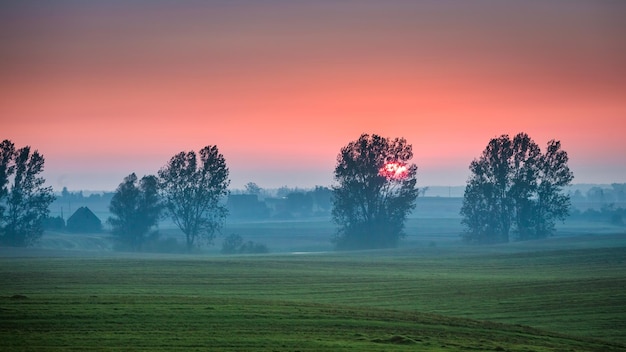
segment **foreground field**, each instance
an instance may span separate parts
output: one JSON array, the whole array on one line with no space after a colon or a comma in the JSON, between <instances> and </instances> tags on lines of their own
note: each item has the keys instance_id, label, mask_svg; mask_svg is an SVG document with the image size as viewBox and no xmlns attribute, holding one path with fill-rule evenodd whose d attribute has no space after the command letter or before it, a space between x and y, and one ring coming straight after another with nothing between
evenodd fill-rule
<instances>
[{"instance_id":1,"label":"foreground field","mask_svg":"<svg viewBox=\"0 0 626 352\"><path fill-rule=\"evenodd\" d=\"M397 350L450 351L626 351L626 247L575 249L577 241L570 240L571 245L551 241L552 251L507 246L469 251L451 248L312 255L279 255L255 257L191 257L173 256L113 257L17 257L0 259L0 350L159 350L288 351L393 351ZM605 241L623 242L623 236Z\"/></svg>"}]
</instances>

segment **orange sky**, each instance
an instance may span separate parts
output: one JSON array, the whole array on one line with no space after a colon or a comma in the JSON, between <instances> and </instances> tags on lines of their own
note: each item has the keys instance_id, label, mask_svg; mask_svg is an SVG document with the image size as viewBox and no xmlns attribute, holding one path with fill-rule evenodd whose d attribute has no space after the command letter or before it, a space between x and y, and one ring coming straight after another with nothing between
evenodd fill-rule
<instances>
[{"instance_id":1,"label":"orange sky","mask_svg":"<svg viewBox=\"0 0 626 352\"><path fill-rule=\"evenodd\" d=\"M47 182L59 191L64 185L71 189L113 190L128 173L155 173L177 152L216 143L230 167L233 188L253 180L262 187L331 185L334 163L340 148L364 132L406 138L413 146L420 185L464 185L472 158L478 157L491 137L525 131L542 146L551 138L559 139L568 152L576 183L626 182L626 21L626 2L610 1L419 1L265 1L133 1L64 1L44 4L26 1L0 4L0 102L1 136L21 145L30 145L45 154Z\"/></svg>"}]
</instances>

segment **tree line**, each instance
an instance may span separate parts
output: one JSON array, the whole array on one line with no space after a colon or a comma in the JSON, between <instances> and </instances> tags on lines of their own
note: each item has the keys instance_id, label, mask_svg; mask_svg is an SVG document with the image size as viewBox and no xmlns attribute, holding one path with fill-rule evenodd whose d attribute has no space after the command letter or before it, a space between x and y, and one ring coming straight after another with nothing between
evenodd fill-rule
<instances>
[{"instance_id":1,"label":"tree line","mask_svg":"<svg viewBox=\"0 0 626 352\"><path fill-rule=\"evenodd\" d=\"M316 186L312 189L306 190L295 188L289 188L285 186L273 191L263 189L254 183L249 181L244 190L239 190L231 191L227 200L227 207L229 211L229 217L233 219L254 219L258 220L269 219L278 219L285 220L299 218L305 218L317 216L325 216L329 214L332 206L332 189L322 186Z\"/></svg>"},{"instance_id":2,"label":"tree line","mask_svg":"<svg viewBox=\"0 0 626 352\"><path fill-rule=\"evenodd\" d=\"M574 178L568 166L568 158L559 141L550 140L544 152L525 132L510 138L507 134L491 139L479 158L472 161L469 168L471 175L467 182L461 212L465 231L460 235L465 242L481 244L544 238L554 233L556 221L563 221L570 211L570 197L562 191ZM158 221L167 217L184 233L188 251L201 244L211 244L229 211L221 200L229 193L229 171L224 158L215 145L208 145L198 152L190 151L177 153L154 175L138 177L134 172L124 178L113 194L109 207L112 216L108 220L114 237L129 248L138 251L155 230ZM335 186L317 191L331 192L331 215L338 229L332 240L337 249L345 250L395 247L405 235L404 226L408 215L414 208L419 192L416 186L418 166L411 162L413 155L412 146L403 138L388 138L373 134L363 134L356 140L350 142L340 150L334 172ZM38 175L43 171L44 157L29 147L17 149L7 139L1 144L0 178L0 245L23 246L34 244L43 234L42 221L48 216L48 207L54 199L51 187L43 187L44 179ZM240 253L264 250L231 235L223 252ZM245 190L253 194L262 190L255 184L249 182ZM295 199L292 204L307 204L307 199Z\"/></svg>"}]
</instances>

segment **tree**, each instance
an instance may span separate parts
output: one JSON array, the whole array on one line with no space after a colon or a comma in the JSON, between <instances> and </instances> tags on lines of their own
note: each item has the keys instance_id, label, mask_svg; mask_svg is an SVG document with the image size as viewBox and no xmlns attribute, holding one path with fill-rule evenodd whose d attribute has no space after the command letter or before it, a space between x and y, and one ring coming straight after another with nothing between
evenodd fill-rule
<instances>
[{"instance_id":1,"label":"tree","mask_svg":"<svg viewBox=\"0 0 626 352\"><path fill-rule=\"evenodd\" d=\"M198 162L195 151L182 152L174 156L165 167L158 171L160 189L168 214L185 235L187 247L189 251L202 240L211 244L216 232L221 228L224 218L227 214L227 209L221 202L222 198L228 194L227 188L230 182L228 178L229 172L223 155L219 153L217 146L207 146L199 151L200 158Z\"/></svg>"},{"instance_id":2,"label":"tree","mask_svg":"<svg viewBox=\"0 0 626 352\"><path fill-rule=\"evenodd\" d=\"M315 186L315 189L311 192L315 205L320 212L327 213L332 207L332 191L330 188L321 186Z\"/></svg>"},{"instance_id":3,"label":"tree","mask_svg":"<svg viewBox=\"0 0 626 352\"><path fill-rule=\"evenodd\" d=\"M309 193L294 191L296 192L291 192L286 195L286 205L292 215L303 217L308 216L312 213L313 207L313 196Z\"/></svg>"},{"instance_id":4,"label":"tree","mask_svg":"<svg viewBox=\"0 0 626 352\"><path fill-rule=\"evenodd\" d=\"M9 189L8 185L10 176L14 173L15 167L13 164L13 160L15 153L15 148L13 143L8 140L4 140L0 145L0 221L4 222L4 212L6 209L6 199L9 193ZM0 236L4 235L0 231Z\"/></svg>"},{"instance_id":5,"label":"tree","mask_svg":"<svg viewBox=\"0 0 626 352\"><path fill-rule=\"evenodd\" d=\"M245 194L257 195L258 196L261 194L262 190L256 183L252 182L248 182L245 186Z\"/></svg>"},{"instance_id":6,"label":"tree","mask_svg":"<svg viewBox=\"0 0 626 352\"><path fill-rule=\"evenodd\" d=\"M49 206L54 200L51 187L44 187L45 179L39 175L43 170L45 160L38 151L31 152L29 145L19 149L15 149L14 144L8 140L4 140L0 145L0 244L12 246L28 246L34 244L43 234L43 222L49 214Z\"/></svg>"},{"instance_id":7,"label":"tree","mask_svg":"<svg viewBox=\"0 0 626 352\"><path fill-rule=\"evenodd\" d=\"M234 254L239 253L240 248L242 247L244 243L243 239L240 235L236 234L231 234L225 238L222 244L221 254Z\"/></svg>"},{"instance_id":8,"label":"tree","mask_svg":"<svg viewBox=\"0 0 626 352\"><path fill-rule=\"evenodd\" d=\"M334 222L339 226L338 232L333 241L338 249L362 249L395 247L404 235L404 223L408 214L414 209L418 191L416 184L417 165L407 163L413 158L412 147L404 138L389 139L374 135L362 134L358 140L351 142L340 150L333 176L338 185L333 186L333 205L332 214Z\"/></svg>"},{"instance_id":9,"label":"tree","mask_svg":"<svg viewBox=\"0 0 626 352\"><path fill-rule=\"evenodd\" d=\"M49 216L42 220L42 226L44 230L61 231L65 230L65 220L60 216L51 217Z\"/></svg>"},{"instance_id":10,"label":"tree","mask_svg":"<svg viewBox=\"0 0 626 352\"><path fill-rule=\"evenodd\" d=\"M571 207L571 203L569 195L563 192L563 188L571 183L574 177L573 174L567 165L568 159L567 153L561 149L561 145L559 141L551 140L548 144L546 151L540 158L540 165L538 171L538 179L536 201L536 210L534 227L529 232L529 237L524 239L541 238L553 234L555 230L555 223L557 220L562 221L569 215L569 211Z\"/></svg>"},{"instance_id":11,"label":"tree","mask_svg":"<svg viewBox=\"0 0 626 352\"><path fill-rule=\"evenodd\" d=\"M490 141L479 159L474 160L470 165L471 175L466 187L461 212L466 229L462 236L469 243L504 243L509 241L511 232L515 233L517 239L522 240L546 237L554 232L555 219L563 220L569 213L569 196L562 194L563 187L571 182L573 176L567 165L568 158L566 152L561 150L560 142L551 140L546 151L544 155L536 144L526 133L520 133L511 140L508 135L503 135Z\"/></svg>"},{"instance_id":12,"label":"tree","mask_svg":"<svg viewBox=\"0 0 626 352\"><path fill-rule=\"evenodd\" d=\"M123 180L117 188L109 205L109 210L115 216L109 217L108 222L112 227L112 231L117 240L126 245L133 251L140 251L143 244L147 239L148 233L157 223L161 212L162 206L159 199L157 178L153 175L145 176L139 180L133 172Z\"/></svg>"}]
</instances>

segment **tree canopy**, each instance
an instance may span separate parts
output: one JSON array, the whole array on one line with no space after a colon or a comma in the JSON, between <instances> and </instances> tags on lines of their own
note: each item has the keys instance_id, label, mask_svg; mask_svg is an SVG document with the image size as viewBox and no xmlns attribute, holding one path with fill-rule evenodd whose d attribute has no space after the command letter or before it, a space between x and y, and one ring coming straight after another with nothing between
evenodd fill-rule
<instances>
[{"instance_id":1,"label":"tree canopy","mask_svg":"<svg viewBox=\"0 0 626 352\"><path fill-rule=\"evenodd\" d=\"M4 140L0 145L0 244L12 246L26 246L31 245L38 241L43 234L43 222L49 214L49 206L54 200L51 187L44 187L45 179L38 175L43 172L45 159L38 151L31 152L29 145L18 150L10 140Z\"/></svg>"},{"instance_id":2,"label":"tree canopy","mask_svg":"<svg viewBox=\"0 0 626 352\"><path fill-rule=\"evenodd\" d=\"M567 166L568 158L567 153L561 149L560 142L553 140L549 141L545 153L542 153L538 145L525 133L520 133L512 139L507 135L503 135L490 141L479 159L474 160L470 165L471 174L466 187L461 213L466 230L462 236L469 243L497 243L508 242L512 231L516 240L524 240L548 237L555 231L555 220L564 220L569 213L570 200L568 196L562 193L562 189L572 181L573 175Z\"/></svg>"},{"instance_id":3,"label":"tree canopy","mask_svg":"<svg viewBox=\"0 0 626 352\"><path fill-rule=\"evenodd\" d=\"M154 175L144 176L139 181L136 175L133 173L123 179L123 181L117 188L110 202L109 209L113 216L109 217L108 221L111 226L114 237L133 251L140 251L143 244L146 240L149 232L157 223L162 207L160 203L158 189L158 180Z\"/></svg>"},{"instance_id":4,"label":"tree canopy","mask_svg":"<svg viewBox=\"0 0 626 352\"><path fill-rule=\"evenodd\" d=\"M412 146L403 138L388 139L375 135L362 134L356 141L352 141L341 149L334 172L334 178L337 183L333 188L333 206L332 213L333 219L339 226L338 232L333 241L338 249L363 249L395 247L404 235L404 225L407 215L414 209L418 191L416 184L417 165L408 163L413 158Z\"/></svg>"},{"instance_id":5,"label":"tree canopy","mask_svg":"<svg viewBox=\"0 0 626 352\"><path fill-rule=\"evenodd\" d=\"M201 241L211 244L216 232L221 228L224 218L227 214L227 210L221 199L228 194L227 188L230 182L228 178L229 172L223 155L219 153L217 146L207 146L199 151L199 161L194 151L177 153L158 173L160 189L167 212L175 223L185 235L187 248L190 250Z\"/></svg>"}]
</instances>

